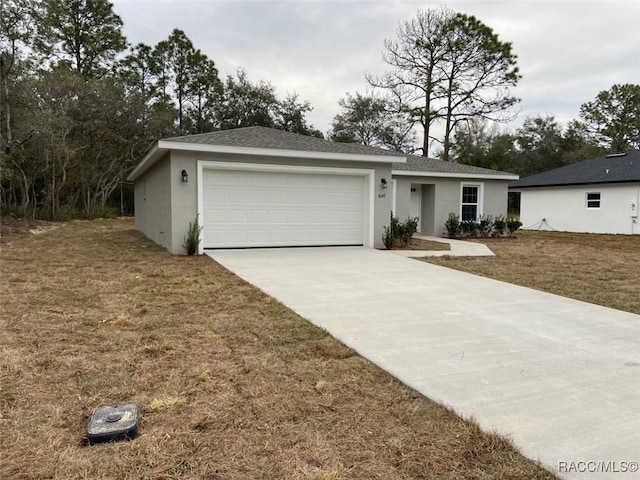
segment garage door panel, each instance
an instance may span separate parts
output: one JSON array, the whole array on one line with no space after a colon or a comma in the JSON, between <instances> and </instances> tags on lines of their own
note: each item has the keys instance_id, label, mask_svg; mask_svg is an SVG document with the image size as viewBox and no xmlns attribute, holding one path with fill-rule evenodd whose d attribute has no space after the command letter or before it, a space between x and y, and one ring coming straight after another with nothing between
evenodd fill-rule
<instances>
[{"instance_id":1,"label":"garage door panel","mask_svg":"<svg viewBox=\"0 0 640 480\"><path fill-rule=\"evenodd\" d=\"M269 212L268 223L274 225L274 227L278 225L286 226L288 223L289 211L281 207L280 208L274 209Z\"/></svg>"},{"instance_id":2,"label":"garage door panel","mask_svg":"<svg viewBox=\"0 0 640 480\"><path fill-rule=\"evenodd\" d=\"M269 240L269 230L265 229L255 228L252 233L252 237L253 241L260 243L268 242Z\"/></svg>"},{"instance_id":3,"label":"garage door panel","mask_svg":"<svg viewBox=\"0 0 640 480\"><path fill-rule=\"evenodd\" d=\"M286 204L288 199L286 190L279 187L268 192L268 196L267 201L271 204Z\"/></svg>"},{"instance_id":4,"label":"garage door panel","mask_svg":"<svg viewBox=\"0 0 640 480\"><path fill-rule=\"evenodd\" d=\"M233 187L226 192L226 196L225 201L231 203L236 203L244 205L247 199L247 189L243 188Z\"/></svg>"},{"instance_id":5,"label":"garage door panel","mask_svg":"<svg viewBox=\"0 0 640 480\"><path fill-rule=\"evenodd\" d=\"M364 204L365 176L308 173L233 171L205 169L203 173L203 248L222 248L272 246L335 245L363 245L365 211Z\"/></svg>"},{"instance_id":6,"label":"garage door panel","mask_svg":"<svg viewBox=\"0 0 640 480\"><path fill-rule=\"evenodd\" d=\"M320 206L325 204L326 202L326 192L320 191L311 191L313 192L309 192L308 199L309 204L312 205L318 205Z\"/></svg>"},{"instance_id":7,"label":"garage door panel","mask_svg":"<svg viewBox=\"0 0 640 480\"><path fill-rule=\"evenodd\" d=\"M269 198L269 194L266 188L252 188L247 192L247 199L251 202L259 204L266 202Z\"/></svg>"},{"instance_id":8,"label":"garage door panel","mask_svg":"<svg viewBox=\"0 0 640 480\"><path fill-rule=\"evenodd\" d=\"M269 219L269 211L261 208L262 209L248 210L248 219L250 223L258 227L260 224L264 224L268 223Z\"/></svg>"},{"instance_id":9,"label":"garage door panel","mask_svg":"<svg viewBox=\"0 0 640 480\"><path fill-rule=\"evenodd\" d=\"M307 211L302 210L298 211L290 211L289 214L288 221L292 224L297 224L306 225L309 221L309 217L308 219L309 214Z\"/></svg>"},{"instance_id":10,"label":"garage door panel","mask_svg":"<svg viewBox=\"0 0 640 480\"><path fill-rule=\"evenodd\" d=\"M301 190L294 190L289 192L288 197L288 203L295 205L306 204L308 203L309 195L307 191Z\"/></svg>"},{"instance_id":11,"label":"garage door panel","mask_svg":"<svg viewBox=\"0 0 640 480\"><path fill-rule=\"evenodd\" d=\"M254 181L253 175L246 175L245 172L239 171L221 171L221 178L224 184L230 186L246 186L251 185Z\"/></svg>"}]
</instances>

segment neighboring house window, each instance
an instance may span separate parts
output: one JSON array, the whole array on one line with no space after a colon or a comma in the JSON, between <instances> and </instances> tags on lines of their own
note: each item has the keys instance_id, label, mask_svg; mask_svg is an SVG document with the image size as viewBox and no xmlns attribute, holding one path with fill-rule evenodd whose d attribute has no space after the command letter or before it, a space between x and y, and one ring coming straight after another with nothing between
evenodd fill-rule
<instances>
[{"instance_id":1,"label":"neighboring house window","mask_svg":"<svg viewBox=\"0 0 640 480\"><path fill-rule=\"evenodd\" d=\"M461 211L460 216L462 221L471 220L476 220L482 216L482 184L469 184L463 183L461 186Z\"/></svg>"},{"instance_id":2,"label":"neighboring house window","mask_svg":"<svg viewBox=\"0 0 640 480\"><path fill-rule=\"evenodd\" d=\"M601 193L599 192L590 192L586 194L586 205L587 209L598 209L600 208L601 198Z\"/></svg>"}]
</instances>

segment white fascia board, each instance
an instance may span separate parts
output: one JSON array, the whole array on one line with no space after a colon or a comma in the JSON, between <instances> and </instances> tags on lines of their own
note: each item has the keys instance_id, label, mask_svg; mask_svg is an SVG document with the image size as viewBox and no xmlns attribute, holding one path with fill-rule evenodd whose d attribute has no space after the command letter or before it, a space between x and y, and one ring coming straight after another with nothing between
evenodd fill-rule
<instances>
[{"instance_id":1,"label":"white fascia board","mask_svg":"<svg viewBox=\"0 0 640 480\"><path fill-rule=\"evenodd\" d=\"M219 145L211 145L164 141L157 142L160 149L170 149L186 151L215 153L236 154L241 154L255 156L263 156L327 160L335 160L376 163L406 163L406 157L398 156L337 153L310 151L278 149L243 147Z\"/></svg>"},{"instance_id":2,"label":"white fascia board","mask_svg":"<svg viewBox=\"0 0 640 480\"><path fill-rule=\"evenodd\" d=\"M483 174L461 173L428 172L419 171L392 170L392 176L409 176L428 177L451 178L485 179L498 180L516 180L520 178L518 175L501 175Z\"/></svg>"},{"instance_id":3,"label":"white fascia board","mask_svg":"<svg viewBox=\"0 0 640 480\"><path fill-rule=\"evenodd\" d=\"M133 181L137 178L152 165L161 155L166 152L159 147L159 142L156 142L134 169L127 177L127 181Z\"/></svg>"}]
</instances>

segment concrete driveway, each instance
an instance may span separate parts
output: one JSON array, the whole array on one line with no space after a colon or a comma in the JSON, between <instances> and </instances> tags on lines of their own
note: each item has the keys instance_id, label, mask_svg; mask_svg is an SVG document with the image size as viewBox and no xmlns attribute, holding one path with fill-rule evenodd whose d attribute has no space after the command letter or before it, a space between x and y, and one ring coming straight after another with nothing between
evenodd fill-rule
<instances>
[{"instance_id":1,"label":"concrete driveway","mask_svg":"<svg viewBox=\"0 0 640 480\"><path fill-rule=\"evenodd\" d=\"M634 315L448 269L377 250L355 247L208 251L208 255L233 272L280 301L422 394L449 406L464 417L474 417L484 429L508 435L525 456L537 460L563 478L640 478L637 467L640 457L640 316Z\"/></svg>"}]
</instances>

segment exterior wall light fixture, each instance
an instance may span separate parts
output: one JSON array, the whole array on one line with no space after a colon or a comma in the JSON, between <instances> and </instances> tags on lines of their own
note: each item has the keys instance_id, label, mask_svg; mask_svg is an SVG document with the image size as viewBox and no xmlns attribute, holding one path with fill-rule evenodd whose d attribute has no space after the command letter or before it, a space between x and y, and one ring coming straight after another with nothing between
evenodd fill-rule
<instances>
[{"instance_id":1,"label":"exterior wall light fixture","mask_svg":"<svg viewBox=\"0 0 640 480\"><path fill-rule=\"evenodd\" d=\"M187 171L183 169L181 173L181 179L183 183L187 183L189 181L189 177Z\"/></svg>"}]
</instances>

